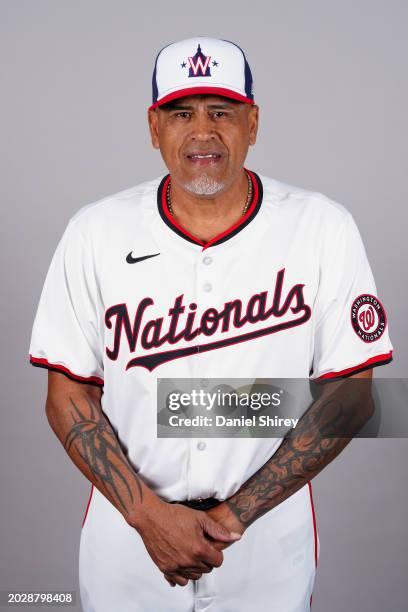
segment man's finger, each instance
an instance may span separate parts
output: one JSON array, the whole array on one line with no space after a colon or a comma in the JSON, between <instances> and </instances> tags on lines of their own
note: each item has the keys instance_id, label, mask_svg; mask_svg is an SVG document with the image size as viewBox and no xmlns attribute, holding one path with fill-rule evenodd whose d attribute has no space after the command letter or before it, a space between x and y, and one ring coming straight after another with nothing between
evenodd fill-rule
<instances>
[{"instance_id":1,"label":"man's finger","mask_svg":"<svg viewBox=\"0 0 408 612\"><path fill-rule=\"evenodd\" d=\"M207 516L203 522L203 529L206 534L211 536L213 539L225 542L234 542L241 539L241 534L235 532L231 532L220 523L217 522Z\"/></svg>"},{"instance_id":2,"label":"man's finger","mask_svg":"<svg viewBox=\"0 0 408 612\"><path fill-rule=\"evenodd\" d=\"M196 580L200 579L202 575L200 572L186 571L181 573L181 575L187 578L187 579Z\"/></svg>"},{"instance_id":3,"label":"man's finger","mask_svg":"<svg viewBox=\"0 0 408 612\"><path fill-rule=\"evenodd\" d=\"M164 574L164 577L170 585L170 586L175 587L176 585L176 584L172 579L167 576L169 575Z\"/></svg>"},{"instance_id":4,"label":"man's finger","mask_svg":"<svg viewBox=\"0 0 408 612\"><path fill-rule=\"evenodd\" d=\"M164 576L169 583L174 582L172 583L176 583L173 585L186 586L190 580L184 576L180 574L168 574Z\"/></svg>"}]
</instances>

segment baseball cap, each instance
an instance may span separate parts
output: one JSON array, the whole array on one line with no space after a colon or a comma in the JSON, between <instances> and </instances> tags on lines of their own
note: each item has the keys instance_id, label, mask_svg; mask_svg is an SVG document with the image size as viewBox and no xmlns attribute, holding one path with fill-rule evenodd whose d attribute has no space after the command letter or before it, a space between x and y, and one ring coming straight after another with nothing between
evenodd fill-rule
<instances>
[{"instance_id":1,"label":"baseball cap","mask_svg":"<svg viewBox=\"0 0 408 612\"><path fill-rule=\"evenodd\" d=\"M157 55L152 80L152 105L148 108L153 109L174 99L203 93L223 96L246 103L254 104L253 86L252 74L244 53L240 47L234 43L226 40L206 37L195 37L172 43L163 48Z\"/></svg>"}]
</instances>

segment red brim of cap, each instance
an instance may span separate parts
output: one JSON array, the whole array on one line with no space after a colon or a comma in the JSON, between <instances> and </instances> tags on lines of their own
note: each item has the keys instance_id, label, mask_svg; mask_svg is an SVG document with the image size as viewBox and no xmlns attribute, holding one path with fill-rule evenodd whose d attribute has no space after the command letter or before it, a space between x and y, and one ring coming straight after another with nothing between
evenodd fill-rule
<instances>
[{"instance_id":1,"label":"red brim of cap","mask_svg":"<svg viewBox=\"0 0 408 612\"><path fill-rule=\"evenodd\" d=\"M152 110L171 101L179 98L201 94L215 95L225 97L249 104L254 104L255 101L234 91L225 88L200 86L202 87L196 87L181 89L165 96L149 107L149 110Z\"/></svg>"}]
</instances>

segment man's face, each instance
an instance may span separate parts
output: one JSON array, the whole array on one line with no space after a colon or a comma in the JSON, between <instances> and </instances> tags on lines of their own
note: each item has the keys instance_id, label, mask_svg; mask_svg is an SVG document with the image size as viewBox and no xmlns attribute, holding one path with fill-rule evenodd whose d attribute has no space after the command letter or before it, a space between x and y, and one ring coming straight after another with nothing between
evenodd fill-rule
<instances>
[{"instance_id":1,"label":"man's face","mask_svg":"<svg viewBox=\"0 0 408 612\"><path fill-rule=\"evenodd\" d=\"M197 195L206 196L214 195L228 189L241 172L249 146L255 144L258 124L258 107L219 96L205 94L180 98L149 112L149 124L153 146L160 149L164 161L173 179L184 189Z\"/></svg>"}]
</instances>

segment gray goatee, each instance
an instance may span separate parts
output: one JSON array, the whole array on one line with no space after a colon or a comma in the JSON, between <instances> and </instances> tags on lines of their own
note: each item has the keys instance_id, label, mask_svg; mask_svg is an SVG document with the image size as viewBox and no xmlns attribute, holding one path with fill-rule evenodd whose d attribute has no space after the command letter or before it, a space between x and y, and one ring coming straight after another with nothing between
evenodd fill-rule
<instances>
[{"instance_id":1,"label":"gray goatee","mask_svg":"<svg viewBox=\"0 0 408 612\"><path fill-rule=\"evenodd\" d=\"M199 177L198 177L192 181L184 184L184 188L188 191L196 195L207 196L211 196L216 194L221 191L224 187L224 183L217 181L211 177L206 174L203 174Z\"/></svg>"}]
</instances>

